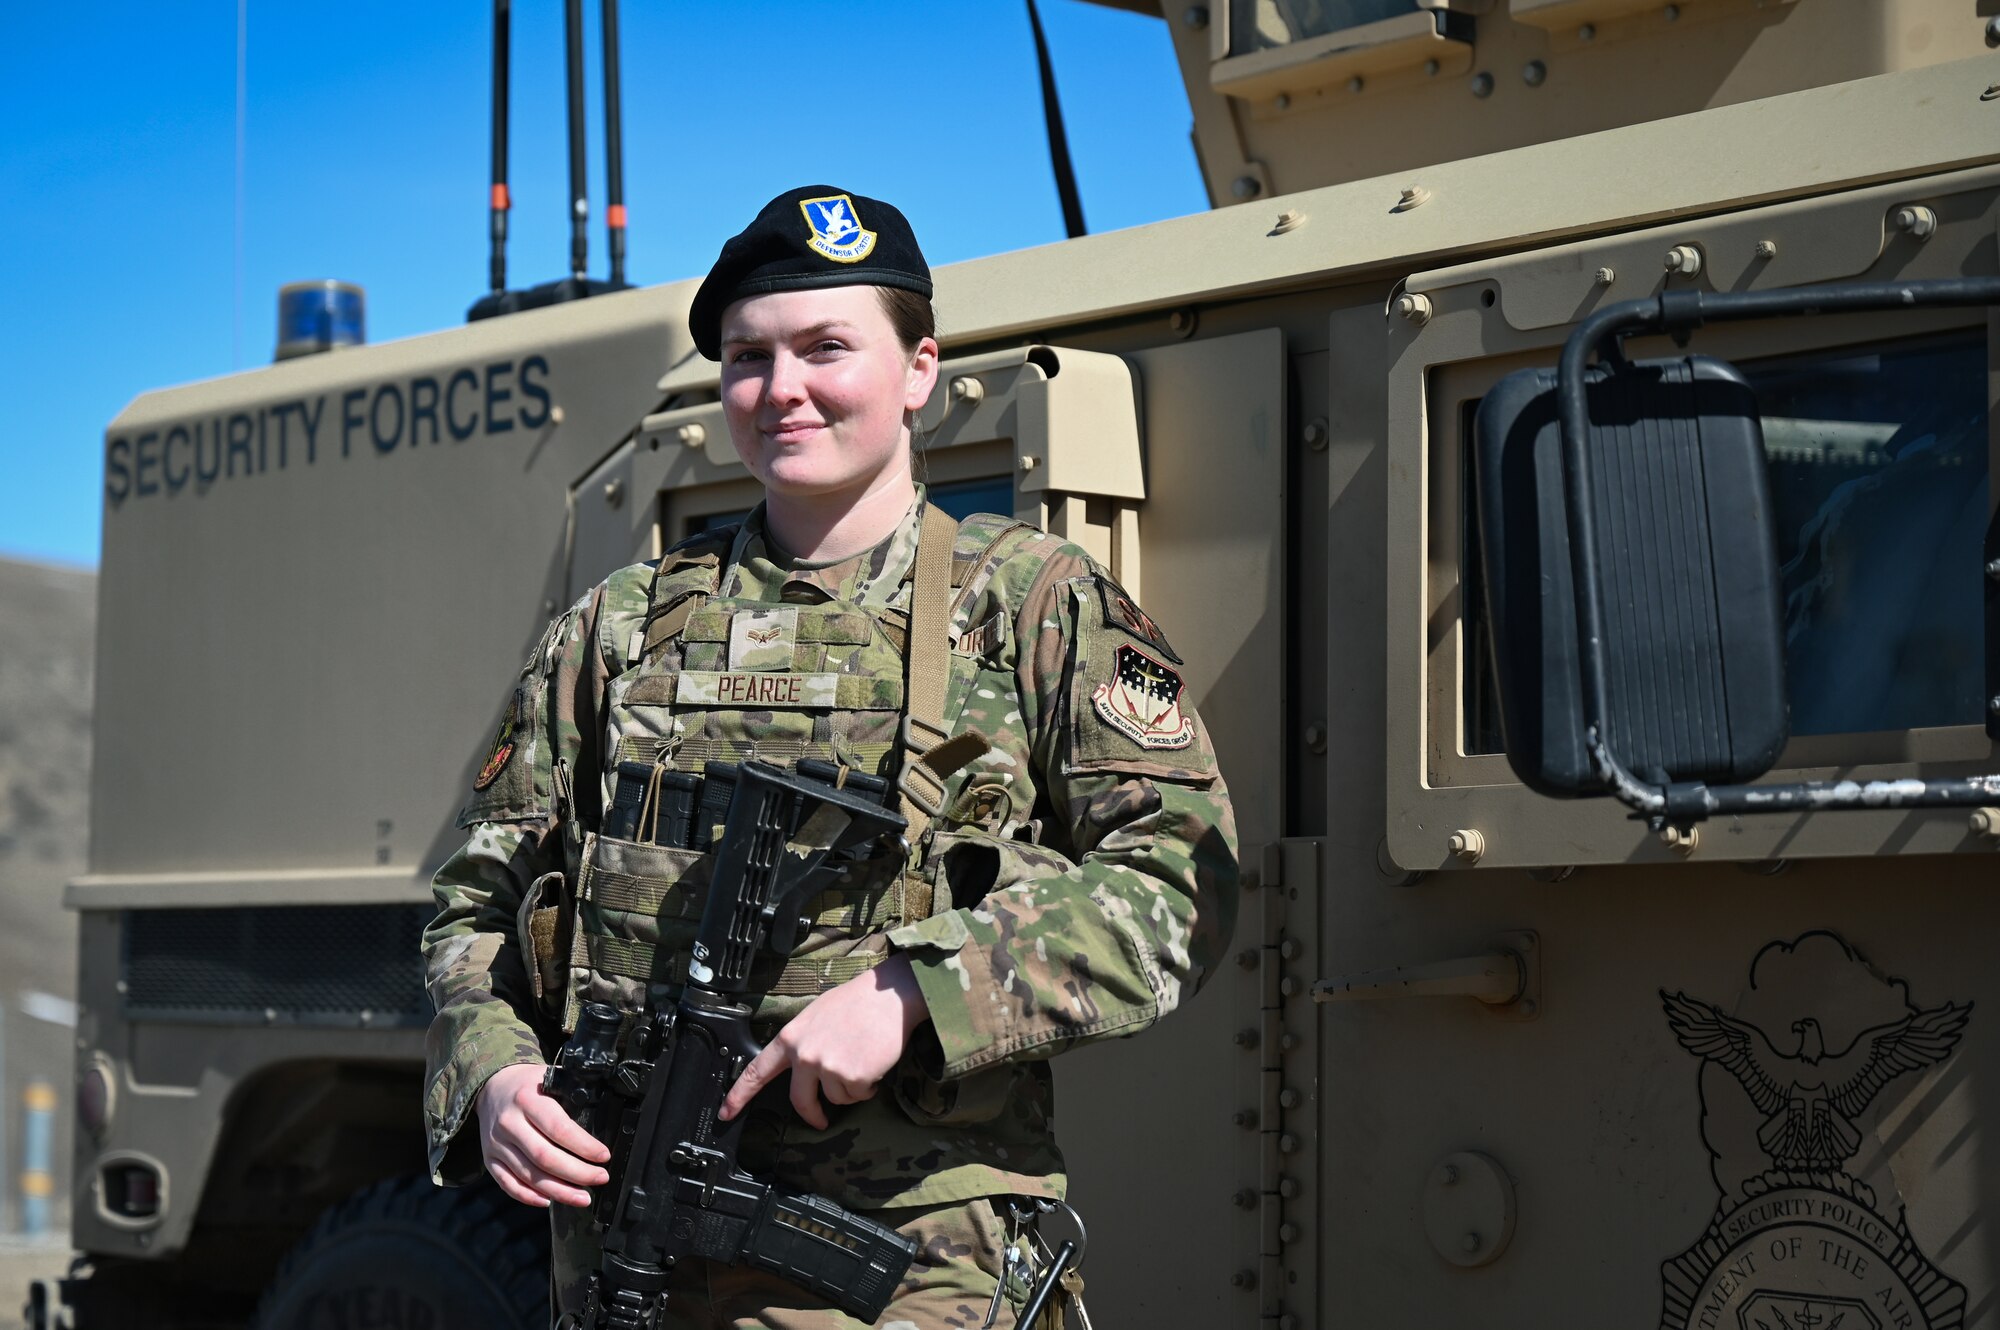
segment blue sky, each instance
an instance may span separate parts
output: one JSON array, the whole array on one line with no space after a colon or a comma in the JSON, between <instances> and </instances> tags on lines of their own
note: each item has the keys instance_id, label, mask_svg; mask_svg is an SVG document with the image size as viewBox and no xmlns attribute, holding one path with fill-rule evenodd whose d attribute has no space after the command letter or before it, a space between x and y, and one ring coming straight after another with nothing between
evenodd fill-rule
<instances>
[{"instance_id":1,"label":"blue sky","mask_svg":"<svg viewBox=\"0 0 2000 1330\"><path fill-rule=\"evenodd\" d=\"M0 556L94 565L99 549L103 427L140 391L266 364L274 343L276 291L285 281L334 276L366 287L371 341L453 326L485 287L491 5L373 0L248 0L240 303L236 179L236 4L118 0L101 4L5 5L0 29L0 383L10 410L0 441ZM630 279L643 285L697 274L765 199L791 185L822 181L894 201L912 218L934 265L1061 239L1062 225L1048 160L1025 3L703 3L626 0L620 11ZM1073 0L1042 0L1087 220L1099 232L1200 210L1207 206L1189 139L1189 110L1162 22ZM514 0L511 282L523 286L564 274L568 249L561 0ZM605 273L597 0L586 7L593 275Z\"/></svg>"}]
</instances>

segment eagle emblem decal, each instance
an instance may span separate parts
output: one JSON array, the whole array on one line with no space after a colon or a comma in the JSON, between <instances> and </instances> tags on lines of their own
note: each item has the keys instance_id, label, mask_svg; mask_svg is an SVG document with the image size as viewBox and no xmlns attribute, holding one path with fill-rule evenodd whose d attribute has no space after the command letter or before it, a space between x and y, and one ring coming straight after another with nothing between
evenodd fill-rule
<instances>
[{"instance_id":1,"label":"eagle emblem decal","mask_svg":"<svg viewBox=\"0 0 2000 1330\"><path fill-rule=\"evenodd\" d=\"M801 200L800 207L811 233L806 242L808 247L825 258L842 263L856 263L866 258L874 249L878 234L862 227L851 198L844 193L830 196Z\"/></svg>"},{"instance_id":2,"label":"eagle emblem decal","mask_svg":"<svg viewBox=\"0 0 2000 1330\"><path fill-rule=\"evenodd\" d=\"M1949 1061L1971 1016L1971 1003L1913 1004L1903 981L1882 977L1837 935L1821 931L1766 946L1752 963L1750 983L1734 1014L1684 992L1660 992L1668 1026L1684 1051L1699 1059L1703 1135L1721 1197L1706 1231L1694 1246L1663 1264L1662 1330L1952 1330L1965 1324L1966 1291L1920 1251L1904 1217L1880 1120L1918 1088L1917 1075Z\"/></svg>"}]
</instances>

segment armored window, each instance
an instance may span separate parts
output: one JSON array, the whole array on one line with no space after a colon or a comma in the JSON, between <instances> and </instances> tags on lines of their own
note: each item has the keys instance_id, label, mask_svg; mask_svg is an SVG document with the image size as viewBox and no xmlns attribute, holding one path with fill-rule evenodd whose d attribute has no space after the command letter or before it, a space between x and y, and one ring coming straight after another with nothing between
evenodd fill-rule
<instances>
[{"instance_id":1,"label":"armored window","mask_svg":"<svg viewBox=\"0 0 2000 1330\"><path fill-rule=\"evenodd\" d=\"M1969 331L1955 336L1745 365L1762 409L1783 587L1793 733L1801 736L1979 724L1984 720L1984 616L1981 554L1988 509L1988 435L1984 336Z\"/></svg>"},{"instance_id":2,"label":"armored window","mask_svg":"<svg viewBox=\"0 0 2000 1330\"><path fill-rule=\"evenodd\" d=\"M1783 586L1787 667L1793 735L1804 737L1982 724L1985 704L1983 544L1988 508L1989 457L1984 335L1976 329L1943 335L1738 362L1759 397ZM1466 755L1501 753L1497 697L1482 597L1466 597L1462 739ZM1480 574L1469 496L1461 528L1463 584L1477 588ZM1463 407L1467 429L1476 400Z\"/></svg>"}]
</instances>

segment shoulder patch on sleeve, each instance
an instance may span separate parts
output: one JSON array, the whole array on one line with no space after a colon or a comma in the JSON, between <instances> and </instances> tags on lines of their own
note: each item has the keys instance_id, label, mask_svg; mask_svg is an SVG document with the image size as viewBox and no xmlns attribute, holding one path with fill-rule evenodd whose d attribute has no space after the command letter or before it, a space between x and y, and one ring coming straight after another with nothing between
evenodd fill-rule
<instances>
[{"instance_id":1,"label":"shoulder patch on sleeve","mask_svg":"<svg viewBox=\"0 0 2000 1330\"><path fill-rule=\"evenodd\" d=\"M1120 643L1116 647L1113 677L1095 687L1090 695L1093 708L1103 721L1145 749L1183 749L1194 741L1194 723L1181 707L1184 682L1178 672L1135 647Z\"/></svg>"},{"instance_id":2,"label":"shoulder patch on sleeve","mask_svg":"<svg viewBox=\"0 0 2000 1330\"><path fill-rule=\"evenodd\" d=\"M474 791L483 791L493 784L510 762L516 748L515 735L519 725L524 690L517 688L502 719L497 736L486 760L473 784Z\"/></svg>"},{"instance_id":3,"label":"shoulder patch on sleeve","mask_svg":"<svg viewBox=\"0 0 2000 1330\"><path fill-rule=\"evenodd\" d=\"M1104 626L1117 628L1148 645L1175 665L1184 664L1183 659L1173 649L1157 623L1139 607L1120 585L1100 571L1094 575L1097 597L1102 610Z\"/></svg>"},{"instance_id":4,"label":"shoulder patch on sleeve","mask_svg":"<svg viewBox=\"0 0 2000 1330\"><path fill-rule=\"evenodd\" d=\"M1217 776L1215 756L1195 709L1179 659L1138 640L1133 628L1104 614L1105 587L1116 594L1116 583L1093 575L1069 580L1065 617L1073 635L1064 672L1067 701L1065 773L1108 772L1201 784Z\"/></svg>"}]
</instances>

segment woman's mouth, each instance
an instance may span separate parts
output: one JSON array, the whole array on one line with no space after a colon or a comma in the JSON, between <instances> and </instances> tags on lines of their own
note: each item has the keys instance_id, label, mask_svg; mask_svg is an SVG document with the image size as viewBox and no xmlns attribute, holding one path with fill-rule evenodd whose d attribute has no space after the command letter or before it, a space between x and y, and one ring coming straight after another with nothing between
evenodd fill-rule
<instances>
[{"instance_id":1,"label":"woman's mouth","mask_svg":"<svg viewBox=\"0 0 2000 1330\"><path fill-rule=\"evenodd\" d=\"M802 442L825 428L822 422L805 421L803 422L786 422L764 430L765 435L776 443L785 444Z\"/></svg>"}]
</instances>

